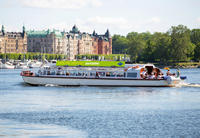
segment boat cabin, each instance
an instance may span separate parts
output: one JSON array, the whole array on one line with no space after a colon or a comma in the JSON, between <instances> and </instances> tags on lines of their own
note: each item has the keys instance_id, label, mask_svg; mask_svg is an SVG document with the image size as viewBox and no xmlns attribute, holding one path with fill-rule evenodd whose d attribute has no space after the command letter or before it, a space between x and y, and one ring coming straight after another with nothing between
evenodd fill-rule
<instances>
[{"instance_id":1,"label":"boat cabin","mask_svg":"<svg viewBox=\"0 0 200 138\"><path fill-rule=\"evenodd\" d=\"M39 76L47 76L45 75L51 76L70 77L75 77L94 78L122 78L127 79L153 79L157 78L160 74L161 72L159 68L157 68L152 64L144 64L146 65L141 65L129 66L126 68L113 68L87 67L57 67L51 68L47 66L46 66L42 69L39 70L37 74Z\"/></svg>"}]
</instances>

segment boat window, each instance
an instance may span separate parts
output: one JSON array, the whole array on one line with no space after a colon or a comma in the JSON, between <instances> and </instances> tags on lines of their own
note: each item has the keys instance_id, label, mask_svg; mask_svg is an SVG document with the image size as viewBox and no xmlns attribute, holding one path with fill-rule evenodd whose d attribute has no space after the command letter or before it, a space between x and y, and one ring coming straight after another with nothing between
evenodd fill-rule
<instances>
[{"instance_id":1,"label":"boat window","mask_svg":"<svg viewBox=\"0 0 200 138\"><path fill-rule=\"evenodd\" d=\"M137 73L127 73L127 77L132 77L136 78L137 77Z\"/></svg>"},{"instance_id":2,"label":"boat window","mask_svg":"<svg viewBox=\"0 0 200 138\"><path fill-rule=\"evenodd\" d=\"M113 72L106 72L106 77L115 77L116 74Z\"/></svg>"},{"instance_id":3,"label":"boat window","mask_svg":"<svg viewBox=\"0 0 200 138\"><path fill-rule=\"evenodd\" d=\"M92 73L91 71L90 76L96 76L96 73Z\"/></svg>"},{"instance_id":4,"label":"boat window","mask_svg":"<svg viewBox=\"0 0 200 138\"><path fill-rule=\"evenodd\" d=\"M57 73L55 71L51 71L51 75L55 75Z\"/></svg>"},{"instance_id":5,"label":"boat window","mask_svg":"<svg viewBox=\"0 0 200 138\"><path fill-rule=\"evenodd\" d=\"M88 72L86 72L82 75L84 76L88 76Z\"/></svg>"},{"instance_id":6,"label":"boat window","mask_svg":"<svg viewBox=\"0 0 200 138\"><path fill-rule=\"evenodd\" d=\"M78 76L82 76L82 74L83 73L79 72L75 75Z\"/></svg>"},{"instance_id":7,"label":"boat window","mask_svg":"<svg viewBox=\"0 0 200 138\"><path fill-rule=\"evenodd\" d=\"M45 70L43 70L43 75L47 75L47 71Z\"/></svg>"},{"instance_id":8,"label":"boat window","mask_svg":"<svg viewBox=\"0 0 200 138\"><path fill-rule=\"evenodd\" d=\"M76 73L74 72L69 73L70 76L76 76Z\"/></svg>"},{"instance_id":9,"label":"boat window","mask_svg":"<svg viewBox=\"0 0 200 138\"><path fill-rule=\"evenodd\" d=\"M99 76L105 76L105 72L98 72L99 74Z\"/></svg>"},{"instance_id":10,"label":"boat window","mask_svg":"<svg viewBox=\"0 0 200 138\"><path fill-rule=\"evenodd\" d=\"M123 73L117 73L117 75L115 76L120 77L124 77L126 75Z\"/></svg>"}]
</instances>

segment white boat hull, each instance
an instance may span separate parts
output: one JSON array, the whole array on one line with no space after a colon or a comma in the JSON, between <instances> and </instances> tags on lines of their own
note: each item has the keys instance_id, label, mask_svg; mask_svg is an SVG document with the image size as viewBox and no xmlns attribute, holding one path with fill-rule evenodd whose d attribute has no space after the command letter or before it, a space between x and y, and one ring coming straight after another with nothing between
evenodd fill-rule
<instances>
[{"instance_id":1,"label":"white boat hull","mask_svg":"<svg viewBox=\"0 0 200 138\"><path fill-rule=\"evenodd\" d=\"M38 62L34 63L30 63L29 65L29 68L37 68L41 67L42 63L43 62Z\"/></svg>"},{"instance_id":2,"label":"white boat hull","mask_svg":"<svg viewBox=\"0 0 200 138\"><path fill-rule=\"evenodd\" d=\"M46 85L48 84L66 86L119 86L138 87L171 87L175 86L179 84L181 80L177 78L178 79L172 78L174 79L168 79L166 80L162 79L158 80L154 80L134 79L128 79L102 78L76 78L70 77L72 78L66 77L59 77L43 76L37 77L39 76L22 76L25 83L27 83L33 85Z\"/></svg>"},{"instance_id":3,"label":"white boat hull","mask_svg":"<svg viewBox=\"0 0 200 138\"><path fill-rule=\"evenodd\" d=\"M5 64L0 64L0 68L3 69L14 69L15 67L16 66Z\"/></svg>"},{"instance_id":4,"label":"white boat hull","mask_svg":"<svg viewBox=\"0 0 200 138\"><path fill-rule=\"evenodd\" d=\"M28 69L28 66L15 66L15 69Z\"/></svg>"}]
</instances>

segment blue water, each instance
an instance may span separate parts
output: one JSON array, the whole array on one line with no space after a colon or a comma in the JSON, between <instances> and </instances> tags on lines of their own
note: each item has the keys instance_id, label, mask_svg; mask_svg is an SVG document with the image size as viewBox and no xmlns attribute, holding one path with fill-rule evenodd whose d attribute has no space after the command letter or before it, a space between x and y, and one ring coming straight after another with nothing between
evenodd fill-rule
<instances>
[{"instance_id":1,"label":"blue water","mask_svg":"<svg viewBox=\"0 0 200 138\"><path fill-rule=\"evenodd\" d=\"M120 87L74 87L44 86L31 86L24 84L22 78L19 76L20 70L0 70L0 136L9 137L42 137L50 137L85 138L110 138L108 137L119 138L146 137L200 137L200 69L182 69L181 71L182 75L186 75L188 78L185 83L181 86L173 88L156 88L150 87L144 88Z\"/></svg>"}]
</instances>

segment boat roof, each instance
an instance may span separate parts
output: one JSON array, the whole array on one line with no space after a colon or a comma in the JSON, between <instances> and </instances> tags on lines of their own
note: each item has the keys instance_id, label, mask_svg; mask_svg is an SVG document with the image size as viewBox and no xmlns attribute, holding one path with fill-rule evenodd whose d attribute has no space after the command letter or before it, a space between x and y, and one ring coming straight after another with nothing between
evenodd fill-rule
<instances>
[{"instance_id":1,"label":"boat roof","mask_svg":"<svg viewBox=\"0 0 200 138\"><path fill-rule=\"evenodd\" d=\"M153 66L153 68L155 68L154 64L148 63L146 64L125 64L125 68L134 67L141 68L145 68L147 66Z\"/></svg>"},{"instance_id":2,"label":"boat roof","mask_svg":"<svg viewBox=\"0 0 200 138\"><path fill-rule=\"evenodd\" d=\"M97 67L93 66L89 67L85 66L58 66L55 64L50 63L50 64L43 66L43 68L60 69L58 68L66 70L87 71L100 71L98 72L102 71L109 72L109 71L111 72L120 71L118 72L125 71L134 71L138 72L139 71L143 68L147 67L148 66L152 66L154 68L156 67L152 64L125 64L125 67L124 68L114 67Z\"/></svg>"},{"instance_id":3,"label":"boat roof","mask_svg":"<svg viewBox=\"0 0 200 138\"><path fill-rule=\"evenodd\" d=\"M61 66L76 67L124 67L125 65L125 61L57 61L56 66Z\"/></svg>"}]
</instances>

